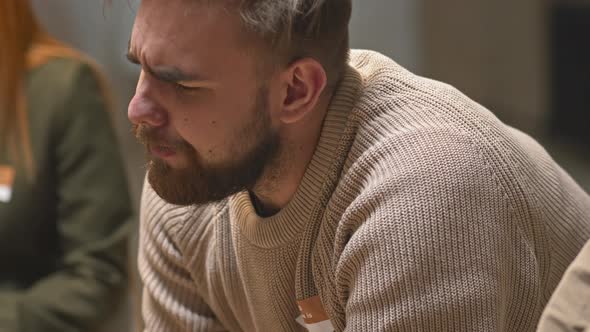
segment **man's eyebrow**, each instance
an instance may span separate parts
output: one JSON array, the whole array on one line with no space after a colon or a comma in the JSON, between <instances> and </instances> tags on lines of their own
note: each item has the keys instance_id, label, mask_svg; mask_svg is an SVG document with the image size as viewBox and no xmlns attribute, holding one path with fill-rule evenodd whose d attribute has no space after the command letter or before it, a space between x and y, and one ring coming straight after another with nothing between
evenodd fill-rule
<instances>
[{"instance_id":1,"label":"man's eyebrow","mask_svg":"<svg viewBox=\"0 0 590 332\"><path fill-rule=\"evenodd\" d=\"M181 82L206 81L206 79L197 75L186 73L176 67L172 66L162 66L150 67L147 63L143 63L139 59L135 54L129 50L126 55L128 61L134 64L141 65L145 71L149 73L157 79L161 81L174 83Z\"/></svg>"},{"instance_id":2,"label":"man's eyebrow","mask_svg":"<svg viewBox=\"0 0 590 332\"><path fill-rule=\"evenodd\" d=\"M152 67L146 66L146 69L148 72L159 80L173 83L180 82L184 82L205 81L202 77L184 72L178 68L171 66L162 66Z\"/></svg>"}]
</instances>

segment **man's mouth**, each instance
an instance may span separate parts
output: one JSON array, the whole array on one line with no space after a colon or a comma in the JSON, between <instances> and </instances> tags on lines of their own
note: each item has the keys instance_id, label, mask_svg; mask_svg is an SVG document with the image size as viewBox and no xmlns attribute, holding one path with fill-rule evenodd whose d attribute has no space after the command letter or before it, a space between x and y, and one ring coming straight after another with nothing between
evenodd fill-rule
<instances>
[{"instance_id":1,"label":"man's mouth","mask_svg":"<svg viewBox=\"0 0 590 332\"><path fill-rule=\"evenodd\" d=\"M164 159L172 157L177 154L176 153L176 149L174 147L165 145L150 145L149 148L149 152L154 156Z\"/></svg>"}]
</instances>

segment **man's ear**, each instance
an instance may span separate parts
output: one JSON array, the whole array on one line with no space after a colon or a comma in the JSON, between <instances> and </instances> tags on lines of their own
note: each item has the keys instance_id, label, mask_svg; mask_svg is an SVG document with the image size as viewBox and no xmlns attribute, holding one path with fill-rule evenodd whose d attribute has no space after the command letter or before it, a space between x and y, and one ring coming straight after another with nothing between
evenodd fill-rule
<instances>
[{"instance_id":1,"label":"man's ear","mask_svg":"<svg viewBox=\"0 0 590 332\"><path fill-rule=\"evenodd\" d=\"M316 106L327 84L327 75L323 67L317 60L310 58L303 58L292 63L281 75L282 86L286 87L286 92L283 99L280 120L284 123L288 124L297 122L311 112Z\"/></svg>"}]
</instances>

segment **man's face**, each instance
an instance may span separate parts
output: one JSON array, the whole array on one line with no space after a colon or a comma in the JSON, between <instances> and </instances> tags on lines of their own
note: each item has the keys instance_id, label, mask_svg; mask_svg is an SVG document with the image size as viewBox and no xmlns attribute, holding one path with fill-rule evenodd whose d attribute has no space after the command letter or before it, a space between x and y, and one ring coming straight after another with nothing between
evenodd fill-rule
<instances>
[{"instance_id":1,"label":"man's face","mask_svg":"<svg viewBox=\"0 0 590 332\"><path fill-rule=\"evenodd\" d=\"M273 129L272 110L280 106L280 96L272 91L272 75L265 79L258 73L255 53L244 46L239 19L236 14L218 5L200 5L197 1L175 0L143 0L135 22L130 43L129 58L143 67L135 95L130 104L128 114L138 138L145 144L148 151L148 178L155 191L165 200L178 205L198 204L222 199L243 189L252 189L268 164L277 157L280 143L277 130Z\"/></svg>"}]
</instances>

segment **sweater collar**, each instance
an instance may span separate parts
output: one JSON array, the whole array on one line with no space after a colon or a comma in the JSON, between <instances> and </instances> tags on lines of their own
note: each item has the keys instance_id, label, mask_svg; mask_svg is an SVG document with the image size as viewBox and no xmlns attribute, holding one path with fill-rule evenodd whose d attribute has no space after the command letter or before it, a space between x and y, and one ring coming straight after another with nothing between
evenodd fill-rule
<instances>
[{"instance_id":1,"label":"sweater collar","mask_svg":"<svg viewBox=\"0 0 590 332\"><path fill-rule=\"evenodd\" d=\"M314 153L300 184L293 198L281 211L269 218L263 218L257 215L251 201L249 193L245 191L232 196L229 201L231 221L251 243L259 247L266 248L280 247L295 240L318 209L322 210L326 203L321 200L326 198L322 191L329 187L330 181L338 181L328 177L330 169L336 165L341 164L342 159L346 157L345 149L340 148L342 134L346 126L348 118L355 103L362 84L362 80L359 73L352 67L348 67L331 100L322 128L319 140Z\"/></svg>"}]
</instances>

